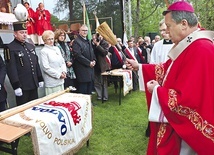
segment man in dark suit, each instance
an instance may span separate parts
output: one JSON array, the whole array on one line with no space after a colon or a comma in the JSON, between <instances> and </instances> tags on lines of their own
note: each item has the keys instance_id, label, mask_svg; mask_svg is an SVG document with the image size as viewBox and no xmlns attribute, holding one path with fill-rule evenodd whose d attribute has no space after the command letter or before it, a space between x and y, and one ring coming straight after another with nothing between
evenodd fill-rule
<instances>
[{"instance_id":1,"label":"man in dark suit","mask_svg":"<svg viewBox=\"0 0 214 155\"><path fill-rule=\"evenodd\" d=\"M6 108L6 103L7 95L6 91L4 87L4 83L6 74L6 68L3 60L1 56L0 57L0 112L5 110Z\"/></svg>"},{"instance_id":2,"label":"man in dark suit","mask_svg":"<svg viewBox=\"0 0 214 155\"><path fill-rule=\"evenodd\" d=\"M26 26L24 22L18 22L13 24L14 32L14 40L10 43L8 44L4 50L4 55L6 64L7 74L9 78L11 84L15 92L17 105L20 105L30 101L38 98L38 92L37 88L43 86L43 79L42 75L38 61L38 57L36 54L35 50L35 46L25 41L27 37L27 33Z\"/></svg>"},{"instance_id":3,"label":"man in dark suit","mask_svg":"<svg viewBox=\"0 0 214 155\"><path fill-rule=\"evenodd\" d=\"M132 59L137 61L140 62L140 56L138 54L138 50L136 46L134 46L134 44L133 40L128 40L128 47L124 50L126 55L129 59ZM136 71L132 71L132 77L133 87L133 91L139 90L138 89L138 72Z\"/></svg>"},{"instance_id":4,"label":"man in dark suit","mask_svg":"<svg viewBox=\"0 0 214 155\"><path fill-rule=\"evenodd\" d=\"M88 32L88 28L85 24L80 27L79 34L75 40L74 40L72 48L73 52L74 60L73 65L74 71L76 75L77 83L77 92L79 93L86 94L90 94L92 93L92 89L94 77L94 67L96 63L96 60L91 43L91 42L92 41L87 39Z\"/></svg>"},{"instance_id":5,"label":"man in dark suit","mask_svg":"<svg viewBox=\"0 0 214 155\"><path fill-rule=\"evenodd\" d=\"M111 53L111 68L112 70L115 69L123 68L124 63L126 58L124 54L122 52L124 51L122 50L126 48L125 47L122 43L122 42L121 38L117 38L117 43L121 46L121 50L120 50L115 46L112 45L109 49L109 53ZM114 84L115 93L117 93L118 86L118 82L115 81L113 82Z\"/></svg>"}]
</instances>

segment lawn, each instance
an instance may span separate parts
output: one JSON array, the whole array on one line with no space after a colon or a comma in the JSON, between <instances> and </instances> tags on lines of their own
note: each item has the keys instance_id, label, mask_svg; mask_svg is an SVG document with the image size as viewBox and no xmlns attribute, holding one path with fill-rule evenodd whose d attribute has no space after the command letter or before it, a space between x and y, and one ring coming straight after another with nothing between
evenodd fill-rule
<instances>
[{"instance_id":1,"label":"lawn","mask_svg":"<svg viewBox=\"0 0 214 155\"><path fill-rule=\"evenodd\" d=\"M111 85L109 88L109 100L103 103L96 100L96 95L93 95L93 102L97 104L93 108L93 133L90 139L90 143L88 148L85 144L75 155L145 155L148 140L145 136L145 132L147 125L147 110L145 98L145 94L143 92L137 91L132 92L122 97L121 105L119 105L118 98L118 93L117 95ZM20 139L18 150L18 155L33 155L33 150L31 140L29 136L25 136ZM6 155L8 154L0 152L1 155Z\"/></svg>"}]
</instances>

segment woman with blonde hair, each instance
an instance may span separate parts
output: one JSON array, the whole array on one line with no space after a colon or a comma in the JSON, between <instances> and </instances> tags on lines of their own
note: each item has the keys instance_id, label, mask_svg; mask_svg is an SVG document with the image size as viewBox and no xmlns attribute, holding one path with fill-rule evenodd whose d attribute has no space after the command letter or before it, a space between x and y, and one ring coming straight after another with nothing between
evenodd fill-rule
<instances>
[{"instance_id":1,"label":"woman with blonde hair","mask_svg":"<svg viewBox=\"0 0 214 155\"><path fill-rule=\"evenodd\" d=\"M66 65L64 60L58 47L54 46L54 32L50 30L47 30L42 34L42 38L44 42L44 46L41 51L41 67L43 71L43 75L45 87L45 91L46 95L59 91L64 90L64 80L66 77Z\"/></svg>"}]
</instances>

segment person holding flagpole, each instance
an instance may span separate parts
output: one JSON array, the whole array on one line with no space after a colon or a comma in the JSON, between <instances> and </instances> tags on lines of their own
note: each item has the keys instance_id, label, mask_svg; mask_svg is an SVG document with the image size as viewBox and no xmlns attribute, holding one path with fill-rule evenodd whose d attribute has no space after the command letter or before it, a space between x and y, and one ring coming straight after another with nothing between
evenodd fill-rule
<instances>
[{"instance_id":1,"label":"person holding flagpole","mask_svg":"<svg viewBox=\"0 0 214 155\"><path fill-rule=\"evenodd\" d=\"M103 98L104 101L107 101L108 99L108 90L107 81L104 82L104 93L102 97L102 78L101 73L105 72L105 71L110 69L110 67L107 61L106 62L106 57L108 54L109 45L108 42L105 41L102 36L97 33L98 34L93 34L92 39L92 44L94 51L95 57L96 55L97 62L94 68L95 72L94 87L97 93L97 99L100 100Z\"/></svg>"},{"instance_id":2,"label":"person holding flagpole","mask_svg":"<svg viewBox=\"0 0 214 155\"><path fill-rule=\"evenodd\" d=\"M111 45L109 49L109 53L111 53L111 68L112 70L115 69L123 68L124 62L126 58L124 54L122 52L124 51L122 50L126 48L125 47L122 43L122 42L121 38L117 38L118 45L119 44L122 48L121 52L120 50L117 50L119 49L115 46ZM119 83L115 82L114 83L115 92L117 92L118 84Z\"/></svg>"},{"instance_id":3,"label":"person holding flagpole","mask_svg":"<svg viewBox=\"0 0 214 155\"><path fill-rule=\"evenodd\" d=\"M134 46L134 44L133 39L132 41L131 39L127 41L128 47L127 46L124 50L124 52L127 58L135 60L138 62L140 62L140 56L138 54L138 50L136 46ZM132 71L132 77L133 87L133 91L139 90L138 89L138 82L139 84L138 79L138 75L137 77L138 72L136 71Z\"/></svg>"}]
</instances>

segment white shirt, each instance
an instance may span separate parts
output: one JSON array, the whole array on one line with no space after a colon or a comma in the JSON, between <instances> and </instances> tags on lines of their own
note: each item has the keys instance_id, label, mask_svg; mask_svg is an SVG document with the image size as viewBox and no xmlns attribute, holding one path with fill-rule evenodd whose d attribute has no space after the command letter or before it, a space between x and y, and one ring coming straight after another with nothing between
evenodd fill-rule
<instances>
[{"instance_id":1,"label":"white shirt","mask_svg":"<svg viewBox=\"0 0 214 155\"><path fill-rule=\"evenodd\" d=\"M167 59L168 61L168 53L173 46L175 44L163 44L164 39L161 40L155 43L153 48L151 54L150 64L157 64L165 62Z\"/></svg>"}]
</instances>

